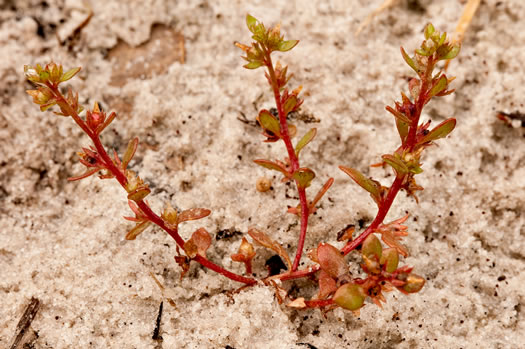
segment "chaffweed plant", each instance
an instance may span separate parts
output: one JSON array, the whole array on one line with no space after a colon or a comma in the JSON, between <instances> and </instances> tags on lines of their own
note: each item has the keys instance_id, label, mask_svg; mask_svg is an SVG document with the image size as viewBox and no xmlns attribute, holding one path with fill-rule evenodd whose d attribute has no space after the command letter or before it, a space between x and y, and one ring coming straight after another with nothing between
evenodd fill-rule
<instances>
[{"instance_id":1,"label":"chaffweed plant","mask_svg":"<svg viewBox=\"0 0 525 349\"><path fill-rule=\"evenodd\" d=\"M339 307L358 312L368 296L377 306L386 301L383 294L396 288L406 294L418 292L425 284L424 278L412 272L412 266L399 266L400 256L407 257L408 251L399 241L407 235L406 216L388 223L384 220L400 190L417 199L415 192L424 189L416 183L415 176L422 172L420 159L423 151L437 140L445 137L455 128L456 120L451 117L430 130L430 121L420 123L421 113L424 107L432 98L450 94L449 84L453 80L440 71L434 72L439 61L454 59L459 52L459 45L450 44L445 33L441 34L429 23L424 30L425 40L412 56L401 49L402 58L417 74L408 84L409 96L401 92L401 101L385 108L394 118L401 144L396 150L383 156L378 166L390 167L396 176L388 187L352 168L340 166L341 170L366 191L379 207L373 222L354 238L355 228L348 228L336 238L344 245L341 249L325 242L308 252L308 256L313 263L303 269L299 268L303 253L309 218L316 210L316 205L335 181L330 177L311 201L307 196L307 190L315 176L314 171L300 164L300 154L314 138L318 130L312 128L293 145L292 140L297 130L288 120L288 115L299 109L304 101L299 97L301 86L291 91L286 87L291 77L286 66L272 62L272 52L288 52L298 44L298 40L284 40L279 26L268 28L249 14L245 19L253 40L252 45L235 44L244 51L247 69L266 68L265 75L275 99L277 113L262 109L255 118L263 133L266 142L284 142L287 156L280 160L254 160L259 165L281 173L284 181L294 182L299 196L299 205L288 209L289 213L297 215L301 222L296 253L292 261L286 250L266 233L252 227L247 233L253 242L275 252L286 264L286 272L255 279L252 275L252 260L256 254L256 248L246 237L242 238L237 252L231 256L233 261L245 263L245 275L230 271L207 258L207 251L213 240L205 228L198 228L187 241L179 233L179 224L208 216L211 212L203 207L178 211L168 203L160 214L154 212L145 199L150 193L149 186L135 173L127 168L138 147L138 138L132 139L121 158L114 149L109 155L101 141L101 134L116 118L115 112L108 115L96 104L81 117L82 109L78 102L78 93L69 88L64 95L58 85L74 77L81 69L76 67L64 73L62 66L52 62L44 66L24 66L27 79L37 85L37 89L26 91L43 112L56 105L55 114L71 117L94 144L78 153L80 162L86 169L84 173L68 180L80 180L98 173L101 179L116 179L127 193L128 204L135 217L124 217L136 224L127 232L126 239L133 240L151 225L156 225L168 233L176 242L178 255L174 259L182 269L181 278L189 270L191 262L195 262L245 286L260 284L270 285L278 289L277 295L286 292L278 282L308 277L318 283L318 294L307 301L304 297L289 300L288 305L297 308L321 308L324 312ZM345 256L360 247L362 275L351 275ZM388 248L384 248L378 236Z\"/></svg>"}]
</instances>

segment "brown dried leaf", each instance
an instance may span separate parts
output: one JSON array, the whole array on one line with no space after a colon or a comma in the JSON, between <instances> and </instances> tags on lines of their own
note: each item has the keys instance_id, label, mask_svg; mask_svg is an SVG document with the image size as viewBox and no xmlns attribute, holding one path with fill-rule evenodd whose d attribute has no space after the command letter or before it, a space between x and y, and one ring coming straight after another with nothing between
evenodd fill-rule
<instances>
[{"instance_id":1,"label":"brown dried leaf","mask_svg":"<svg viewBox=\"0 0 525 349\"><path fill-rule=\"evenodd\" d=\"M298 309L302 309L306 308L306 306L305 299L302 297L300 297L287 304L288 307L296 308Z\"/></svg>"},{"instance_id":2,"label":"brown dried leaf","mask_svg":"<svg viewBox=\"0 0 525 349\"><path fill-rule=\"evenodd\" d=\"M267 248L272 250L277 253L280 257L284 259L287 265L289 271L292 269L292 263L290 258L286 250L279 244L273 240L263 232L253 228L248 231L249 235L259 244Z\"/></svg>"}]
</instances>

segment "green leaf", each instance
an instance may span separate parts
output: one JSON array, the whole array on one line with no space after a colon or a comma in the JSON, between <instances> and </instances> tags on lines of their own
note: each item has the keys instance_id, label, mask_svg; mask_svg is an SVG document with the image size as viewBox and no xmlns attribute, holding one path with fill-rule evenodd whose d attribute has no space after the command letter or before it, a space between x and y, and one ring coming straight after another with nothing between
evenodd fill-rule
<instances>
[{"instance_id":1,"label":"green leaf","mask_svg":"<svg viewBox=\"0 0 525 349\"><path fill-rule=\"evenodd\" d=\"M383 161L392 167L396 172L398 176L399 177L400 177L409 172L409 170L405 163L400 159L390 154L387 154L382 156Z\"/></svg>"},{"instance_id":2,"label":"green leaf","mask_svg":"<svg viewBox=\"0 0 525 349\"><path fill-rule=\"evenodd\" d=\"M315 174L311 169L307 168L299 168L292 174L292 178L297 181L297 184L299 188L306 188L310 186L311 182L315 177Z\"/></svg>"},{"instance_id":3,"label":"green leaf","mask_svg":"<svg viewBox=\"0 0 525 349\"><path fill-rule=\"evenodd\" d=\"M419 140L417 144L422 144L436 140L448 136L456 126L456 118L451 118L444 121L437 126L420 140Z\"/></svg>"},{"instance_id":4,"label":"green leaf","mask_svg":"<svg viewBox=\"0 0 525 349\"><path fill-rule=\"evenodd\" d=\"M409 55L405 52L403 48L401 46L400 51L401 49L401 53L405 61L415 72L419 74L419 70L416 64L413 59L409 57Z\"/></svg>"},{"instance_id":5,"label":"green leaf","mask_svg":"<svg viewBox=\"0 0 525 349\"><path fill-rule=\"evenodd\" d=\"M248 28L251 32L255 34L255 29L254 29L257 23L257 19L249 14L247 14L246 19L246 23Z\"/></svg>"},{"instance_id":6,"label":"green leaf","mask_svg":"<svg viewBox=\"0 0 525 349\"><path fill-rule=\"evenodd\" d=\"M382 251L382 255L380 261L380 263L388 273L392 273L397 269L399 262L399 255L398 251L394 248L388 248Z\"/></svg>"},{"instance_id":7,"label":"green leaf","mask_svg":"<svg viewBox=\"0 0 525 349\"><path fill-rule=\"evenodd\" d=\"M295 152L296 156L298 156L300 152L307 144L313 140L317 132L316 128L312 128L305 134L297 144L295 148Z\"/></svg>"},{"instance_id":8,"label":"green leaf","mask_svg":"<svg viewBox=\"0 0 525 349\"><path fill-rule=\"evenodd\" d=\"M429 99L433 97L441 92L447 88L448 84L448 80L444 74L439 78L439 79L433 86L429 92L427 99Z\"/></svg>"},{"instance_id":9,"label":"green leaf","mask_svg":"<svg viewBox=\"0 0 525 349\"><path fill-rule=\"evenodd\" d=\"M356 284L352 283L346 283L339 287L335 293L333 298L334 303L347 310L353 311L357 310L363 306L366 295L362 287Z\"/></svg>"},{"instance_id":10,"label":"green leaf","mask_svg":"<svg viewBox=\"0 0 525 349\"><path fill-rule=\"evenodd\" d=\"M258 120L264 129L269 131L273 134L280 137L280 127L279 120L271 114L270 113L269 111L265 110L261 110L260 114L259 112Z\"/></svg>"},{"instance_id":11,"label":"green leaf","mask_svg":"<svg viewBox=\"0 0 525 349\"><path fill-rule=\"evenodd\" d=\"M376 201L379 201L380 195L380 187L376 182L369 178L365 177L362 173L357 170L350 168L339 166L340 169L348 175L359 185L364 189L369 192Z\"/></svg>"},{"instance_id":12,"label":"green leaf","mask_svg":"<svg viewBox=\"0 0 525 349\"><path fill-rule=\"evenodd\" d=\"M425 28L424 33L425 39L429 39L435 31L435 29L432 23L428 23L426 27Z\"/></svg>"},{"instance_id":13,"label":"green leaf","mask_svg":"<svg viewBox=\"0 0 525 349\"><path fill-rule=\"evenodd\" d=\"M283 110L285 115L287 115L296 107L298 100L296 96L292 95L290 95L286 100L283 106Z\"/></svg>"},{"instance_id":14,"label":"green leaf","mask_svg":"<svg viewBox=\"0 0 525 349\"><path fill-rule=\"evenodd\" d=\"M460 50L460 46L459 44L455 44L445 56L439 58L439 59L444 60L449 60L454 58L459 54Z\"/></svg>"},{"instance_id":15,"label":"green leaf","mask_svg":"<svg viewBox=\"0 0 525 349\"><path fill-rule=\"evenodd\" d=\"M288 40L286 41L280 41L278 45L278 50L282 52L284 52L288 51L292 49L297 45L299 41L297 40Z\"/></svg>"},{"instance_id":16,"label":"green leaf","mask_svg":"<svg viewBox=\"0 0 525 349\"><path fill-rule=\"evenodd\" d=\"M128 167L127 166L133 157L135 153L138 146L139 140L137 137L129 141L126 151L123 157L122 163L122 167L124 170Z\"/></svg>"},{"instance_id":17,"label":"green leaf","mask_svg":"<svg viewBox=\"0 0 525 349\"><path fill-rule=\"evenodd\" d=\"M284 174L287 178L291 178L291 174L285 169L285 167L277 163L273 162L269 160L259 159L253 161L255 162L255 163L265 168L272 170L278 171Z\"/></svg>"},{"instance_id":18,"label":"green leaf","mask_svg":"<svg viewBox=\"0 0 525 349\"><path fill-rule=\"evenodd\" d=\"M61 76L60 81L60 82L64 82L74 77L81 69L81 67L76 67L78 68L73 68L69 70Z\"/></svg>"},{"instance_id":19,"label":"green leaf","mask_svg":"<svg viewBox=\"0 0 525 349\"><path fill-rule=\"evenodd\" d=\"M264 64L260 61L252 61L243 66L243 67L247 69L254 69L258 68Z\"/></svg>"},{"instance_id":20,"label":"green leaf","mask_svg":"<svg viewBox=\"0 0 525 349\"><path fill-rule=\"evenodd\" d=\"M365 240L362 245L361 251L363 256L365 256L371 259L375 259L379 261L382 255L382 246L379 240L376 235L372 234L370 234Z\"/></svg>"}]
</instances>

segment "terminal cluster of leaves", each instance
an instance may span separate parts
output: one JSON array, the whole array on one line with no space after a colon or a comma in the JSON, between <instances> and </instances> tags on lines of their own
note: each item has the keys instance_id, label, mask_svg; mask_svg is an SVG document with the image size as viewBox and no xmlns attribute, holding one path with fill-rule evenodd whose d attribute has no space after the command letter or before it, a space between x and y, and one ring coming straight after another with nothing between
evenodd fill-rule
<instances>
[{"instance_id":1,"label":"terminal cluster of leaves","mask_svg":"<svg viewBox=\"0 0 525 349\"><path fill-rule=\"evenodd\" d=\"M297 188L299 204L287 210L301 221L295 258L291 260L286 249L264 232L254 228L250 229L240 243L237 253L231 256L231 260L244 264L245 274L234 273L214 263L207 258L207 251L212 242L211 235L202 227L196 230L187 241L179 235L179 223L207 217L211 212L203 207L178 211L168 202L160 214L155 213L145 199L150 193L149 186L134 172L127 168L139 144L138 138L131 139L121 159L114 149L109 156L101 141L100 135L116 117L115 112L108 115L95 103L92 109L86 111L85 117L79 116L83 109L78 103L78 94L70 88L64 95L58 86L75 76L81 68L74 68L64 73L61 65L50 63L45 66L25 67L26 77L38 87L27 92L42 111L57 106L56 114L72 118L93 142L92 146L83 148L78 154L80 163L86 168L84 173L69 180L79 180L98 173L100 179L115 178L126 191L129 206L134 216L124 218L135 223L125 237L131 241L153 224L161 228L176 240L178 254L174 259L182 269L181 278L188 271L192 262L196 262L232 280L251 286L260 283L276 287L278 299L283 300L281 287L276 282L308 277L318 283L319 291L314 298L307 300L302 297L289 300L288 305L297 308L321 308L324 312L339 307L357 312L368 298L380 307L385 300L383 293L396 289L406 294L418 292L424 286L424 278L412 273L412 267L400 265L400 257L408 256L408 249L399 241L408 234L405 224L408 215L389 223L384 220L398 192L404 190L416 199L415 192L424 189L416 183L415 176L422 172L420 159L423 151L435 141L448 135L455 127L456 119L449 119L430 129L430 122L420 123L422 109L432 98L450 94L449 84L453 80L441 72L433 73L440 60L450 60L459 53L459 46L448 43L445 33L441 34L430 24L424 29L425 40L412 56L401 49L402 57L418 76L410 80L408 88L410 97L401 92L401 101L386 108L394 117L401 144L393 153L383 155L381 163L376 165L390 167L396 176L389 187L352 168L340 166L343 171L369 194L378 206L378 212L371 224L354 238L355 227L351 225L336 238L341 248L322 242L307 253L312 263L303 269L299 268L310 216L315 212L317 204L335 181L329 177L311 201L307 196L307 190L316 176L313 170L300 164L301 151L316 137L317 129L311 128L293 145L292 140L298 129L288 121L288 115L302 107L301 86L289 91L287 84L292 76L286 67L272 61L272 52L288 52L298 44L298 40L284 40L279 25L269 29L249 14L245 20L254 40L251 45L235 44L244 51L247 69L264 68L267 81L275 99L277 113L273 113L266 109L261 110L255 118L267 143L282 141L286 149L286 155L281 159L257 159L254 163L282 174L284 181L292 181ZM270 250L284 261L286 272L271 272L268 276L259 280L252 277L252 261L257 252L254 243ZM345 255L360 248L362 275L351 275ZM384 248L378 237L388 246Z\"/></svg>"}]
</instances>

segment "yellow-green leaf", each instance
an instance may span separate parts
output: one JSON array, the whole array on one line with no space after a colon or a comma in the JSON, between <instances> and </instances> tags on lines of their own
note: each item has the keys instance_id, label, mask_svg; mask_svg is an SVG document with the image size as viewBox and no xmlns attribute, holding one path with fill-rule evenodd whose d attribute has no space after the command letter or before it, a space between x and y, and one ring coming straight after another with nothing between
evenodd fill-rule
<instances>
[{"instance_id":1,"label":"yellow-green leaf","mask_svg":"<svg viewBox=\"0 0 525 349\"><path fill-rule=\"evenodd\" d=\"M430 99L444 90L445 90L448 85L448 80L444 74L443 74L435 84L434 84L429 92L427 99Z\"/></svg>"},{"instance_id":2,"label":"yellow-green leaf","mask_svg":"<svg viewBox=\"0 0 525 349\"><path fill-rule=\"evenodd\" d=\"M135 153L138 146L139 139L137 137L131 140L130 140L128 144L127 149L123 157L122 163L122 167L124 170L128 167L127 166L133 157Z\"/></svg>"},{"instance_id":3,"label":"yellow-green leaf","mask_svg":"<svg viewBox=\"0 0 525 349\"><path fill-rule=\"evenodd\" d=\"M390 154L386 154L382 156L383 161L389 165L395 170L397 175L400 177L409 172L409 170L405 163L400 159Z\"/></svg>"},{"instance_id":4,"label":"yellow-green leaf","mask_svg":"<svg viewBox=\"0 0 525 349\"><path fill-rule=\"evenodd\" d=\"M296 180L298 187L302 188L306 188L310 186L311 182L315 177L315 174L311 169L307 168L299 168L292 174L292 178Z\"/></svg>"},{"instance_id":5,"label":"yellow-green leaf","mask_svg":"<svg viewBox=\"0 0 525 349\"><path fill-rule=\"evenodd\" d=\"M425 136L420 140L419 139L418 144L422 144L442 138L443 138L449 135L455 127L456 123L456 119L455 118L451 118L444 121L437 126Z\"/></svg>"},{"instance_id":6,"label":"yellow-green leaf","mask_svg":"<svg viewBox=\"0 0 525 349\"><path fill-rule=\"evenodd\" d=\"M339 166L340 169L348 175L359 185L364 189L369 192L376 201L379 201L380 197L380 185L376 182L371 179L366 177L359 171L352 168L342 167L344 166Z\"/></svg>"},{"instance_id":7,"label":"yellow-green leaf","mask_svg":"<svg viewBox=\"0 0 525 349\"><path fill-rule=\"evenodd\" d=\"M69 70L61 76L60 81L61 82L67 81L68 80L74 77L81 69L81 67L76 67L78 68L73 68Z\"/></svg>"},{"instance_id":8,"label":"yellow-green leaf","mask_svg":"<svg viewBox=\"0 0 525 349\"><path fill-rule=\"evenodd\" d=\"M307 144L313 140L316 135L317 131L316 128L312 128L303 136L297 144L295 148L296 157L297 156L298 156L300 152Z\"/></svg>"},{"instance_id":9,"label":"yellow-green leaf","mask_svg":"<svg viewBox=\"0 0 525 349\"><path fill-rule=\"evenodd\" d=\"M298 43L300 41L296 40L288 40L286 41L280 41L278 45L278 50L282 52L285 52L290 50L295 47Z\"/></svg>"},{"instance_id":10,"label":"yellow-green leaf","mask_svg":"<svg viewBox=\"0 0 525 349\"><path fill-rule=\"evenodd\" d=\"M280 126L279 121L277 118L270 114L270 112L266 110L262 110L259 114L258 119L262 127L266 130L270 131L272 134L280 137Z\"/></svg>"}]
</instances>

